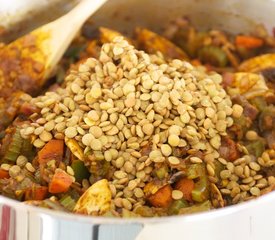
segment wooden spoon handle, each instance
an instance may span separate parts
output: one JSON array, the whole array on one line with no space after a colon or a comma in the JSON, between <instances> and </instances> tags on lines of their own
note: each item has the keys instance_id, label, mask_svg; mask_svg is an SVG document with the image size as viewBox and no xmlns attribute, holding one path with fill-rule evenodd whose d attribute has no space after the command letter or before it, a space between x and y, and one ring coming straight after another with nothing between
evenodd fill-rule
<instances>
[{"instance_id":1,"label":"wooden spoon handle","mask_svg":"<svg viewBox=\"0 0 275 240\"><path fill-rule=\"evenodd\" d=\"M98 8L104 4L108 0L82 0L75 8L65 15L55 21L48 24L41 28L41 31L50 33L49 51L49 55L47 61L46 67L47 71L46 76L51 73L52 69L57 63L61 58L67 48L81 27L84 23Z\"/></svg>"}]
</instances>

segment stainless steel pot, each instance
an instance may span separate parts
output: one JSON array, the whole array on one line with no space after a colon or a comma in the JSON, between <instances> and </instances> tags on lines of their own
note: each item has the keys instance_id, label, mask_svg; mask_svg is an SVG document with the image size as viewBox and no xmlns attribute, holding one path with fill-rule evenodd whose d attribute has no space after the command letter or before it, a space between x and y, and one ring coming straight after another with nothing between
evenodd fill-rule
<instances>
[{"instance_id":1,"label":"stainless steel pot","mask_svg":"<svg viewBox=\"0 0 275 240\"><path fill-rule=\"evenodd\" d=\"M11 41L24 34L30 31L30 30L55 19L61 16L72 8L79 0L42 0L38 1L32 0L26 0L22 1L18 0L0 0L0 41L6 42Z\"/></svg>"},{"instance_id":2,"label":"stainless steel pot","mask_svg":"<svg viewBox=\"0 0 275 240\"><path fill-rule=\"evenodd\" d=\"M249 202L209 212L191 215L146 219L117 219L97 217L90 217L63 213L29 206L0 196L0 240L71 240L75 239L88 240L119 240L186 239L198 240L202 239L221 240L241 239L246 240L275 239L275 232L273 227L275 222L275 191L257 199ZM264 23L271 32L274 19L275 1L271 0L198 0L194 1L186 0L172 0L168 1L162 0L111 0L93 17L95 25L112 27L119 30L127 32L135 26L146 26L158 31L168 21L182 15L188 15L196 25L202 28L214 27L232 32L245 32L251 30L256 23Z\"/></svg>"}]
</instances>

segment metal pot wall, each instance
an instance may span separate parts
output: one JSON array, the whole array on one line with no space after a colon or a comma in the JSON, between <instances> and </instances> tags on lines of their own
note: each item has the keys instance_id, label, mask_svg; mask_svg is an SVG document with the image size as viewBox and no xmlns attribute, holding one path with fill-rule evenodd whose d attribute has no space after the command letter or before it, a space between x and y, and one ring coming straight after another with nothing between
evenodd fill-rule
<instances>
[{"instance_id":1,"label":"metal pot wall","mask_svg":"<svg viewBox=\"0 0 275 240\"><path fill-rule=\"evenodd\" d=\"M75 239L88 240L120 240L185 239L200 240L198 239L225 240L237 239L252 240L265 239L263 240L275 239L274 223L275 219L275 191L255 200L226 208L198 214L191 215L146 219L142 218L136 219L119 219L73 215L29 206L0 196L0 240L71 240ZM274 14L275 0L231 0L227 1L217 0L198 0L194 1L186 0L110 0L93 18L96 26L108 26L126 32L136 26L146 26L158 31L168 21L182 15L188 15L199 28L207 28L212 27L233 32L246 32L252 29L255 23L264 23L271 32L275 18ZM37 4L35 0L30 1Z\"/></svg>"}]
</instances>

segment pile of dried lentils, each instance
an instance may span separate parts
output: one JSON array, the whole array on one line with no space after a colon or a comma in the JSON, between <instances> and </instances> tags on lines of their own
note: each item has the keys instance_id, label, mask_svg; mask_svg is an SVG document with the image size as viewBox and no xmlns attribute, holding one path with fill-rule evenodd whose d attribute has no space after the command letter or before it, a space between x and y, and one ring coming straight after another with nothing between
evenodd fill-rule
<instances>
[{"instance_id":1,"label":"pile of dried lentils","mask_svg":"<svg viewBox=\"0 0 275 240\"><path fill-rule=\"evenodd\" d=\"M216 182L213 160L217 159L227 167L220 173L224 183L224 188L220 190L223 195L231 195L235 203L252 195L259 196L261 189L274 182L274 178L266 179L256 173L262 168L257 162L252 162L249 154L232 163L220 158L217 150L221 144L221 137L226 135L226 129L233 124L232 115L236 118L240 116L243 110L241 106L233 104L221 85L222 77L217 74L208 75L185 62L179 60L165 61L161 54L149 55L136 49L118 36L113 42L102 46L99 60L91 58L79 66L78 71L73 71L67 76L63 87L31 100L34 105L41 109L39 119L37 113L30 118L35 120L21 131L21 135L26 138L32 136L34 146L41 149L51 138L62 139L75 139L85 154L92 150L95 155L108 161L115 170L109 183L113 198L114 206L131 210L136 206L145 204L143 186L153 178L151 173L157 165L165 162L172 168L180 163L181 159L173 156L173 149L189 146L189 153L201 150L204 154L204 158L193 157L189 160L194 163L205 161L210 181ZM142 154L142 149L150 145L151 150L148 154ZM93 161L88 158L84 160L92 169ZM177 199L177 192L173 194Z\"/></svg>"}]
</instances>

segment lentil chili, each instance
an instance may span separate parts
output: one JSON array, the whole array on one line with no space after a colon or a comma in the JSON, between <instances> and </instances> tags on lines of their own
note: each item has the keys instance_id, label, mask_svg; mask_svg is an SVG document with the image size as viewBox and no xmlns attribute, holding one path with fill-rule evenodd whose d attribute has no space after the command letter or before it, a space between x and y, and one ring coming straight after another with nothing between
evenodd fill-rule
<instances>
[{"instance_id":1,"label":"lentil chili","mask_svg":"<svg viewBox=\"0 0 275 240\"><path fill-rule=\"evenodd\" d=\"M2 72L1 90L7 82L7 91L2 91L0 103L0 134L1 140L0 159L0 193L28 204L59 210L91 215L122 217L148 217L190 213L218 208L249 200L274 190L275 186L275 131L274 80L269 73L274 69L274 53L257 56L272 51L275 45L275 39L267 34L263 26L259 26L254 34L233 36L216 30L201 32L194 28L185 17L174 21L165 30L161 36L146 29L138 28L133 39L125 38L118 32L105 28L100 28L100 36L95 39L84 38L91 35L84 31L70 47L60 63L56 77L57 83L45 90L40 82L32 83L30 74L25 74L29 67L19 70L13 77ZM20 54L14 58L16 64L27 61L27 52L23 59L19 46L13 50ZM5 52L0 50L1 66L5 63ZM41 70L37 64L30 64L37 75ZM32 98L37 92L44 93ZM14 90L21 91L10 95Z\"/></svg>"}]
</instances>

